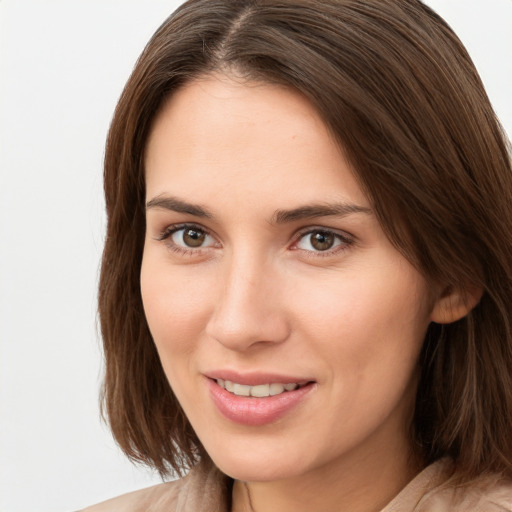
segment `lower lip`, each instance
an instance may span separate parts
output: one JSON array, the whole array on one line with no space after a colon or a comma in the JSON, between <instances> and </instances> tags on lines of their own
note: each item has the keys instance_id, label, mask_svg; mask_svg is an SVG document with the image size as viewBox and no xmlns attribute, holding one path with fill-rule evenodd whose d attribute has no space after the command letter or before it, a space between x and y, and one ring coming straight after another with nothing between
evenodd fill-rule
<instances>
[{"instance_id":1,"label":"lower lip","mask_svg":"<svg viewBox=\"0 0 512 512\"><path fill-rule=\"evenodd\" d=\"M214 380L207 378L210 394L214 403L222 415L233 422L244 425L253 426L260 426L274 422L281 418L301 403L308 393L315 387L315 383L310 383L293 391L286 391L280 394L263 398L237 396L227 391L218 385Z\"/></svg>"}]
</instances>

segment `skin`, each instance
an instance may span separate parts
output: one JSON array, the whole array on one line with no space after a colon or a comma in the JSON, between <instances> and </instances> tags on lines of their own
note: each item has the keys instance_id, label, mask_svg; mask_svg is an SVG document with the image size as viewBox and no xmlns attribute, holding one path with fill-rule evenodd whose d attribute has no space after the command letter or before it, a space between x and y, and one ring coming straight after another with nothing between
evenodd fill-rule
<instances>
[{"instance_id":1,"label":"skin","mask_svg":"<svg viewBox=\"0 0 512 512\"><path fill-rule=\"evenodd\" d=\"M449 321L464 312L447 313L446 302L453 306L455 298L433 293L420 273L392 246L372 212L370 202L362 192L345 157L308 101L288 88L265 84L246 83L223 76L208 76L184 86L167 101L155 121L146 150L147 230L141 274L141 287L146 316L169 383L207 452L222 471L234 478L233 510L380 511L421 468L413 456L408 434L418 373L417 361L427 327L431 320ZM275 372L316 381L302 402L277 421L257 427L237 424L221 415L211 400L204 374L219 368L241 372ZM355 205L362 210L344 215L324 215L276 222L276 212L310 205L341 204ZM312 245L311 230L335 232L335 246L322 252ZM206 235L198 247L188 247L179 228L185 222ZM165 200L169 196L200 207L210 215L206 218L197 211L174 211L179 203Z\"/></svg>"}]
</instances>

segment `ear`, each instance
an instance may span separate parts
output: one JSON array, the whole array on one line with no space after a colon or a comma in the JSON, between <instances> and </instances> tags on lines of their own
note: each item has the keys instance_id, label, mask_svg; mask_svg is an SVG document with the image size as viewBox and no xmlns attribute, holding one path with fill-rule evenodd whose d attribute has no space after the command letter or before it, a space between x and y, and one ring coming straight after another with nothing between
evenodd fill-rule
<instances>
[{"instance_id":1,"label":"ear","mask_svg":"<svg viewBox=\"0 0 512 512\"><path fill-rule=\"evenodd\" d=\"M468 314L479 302L483 293L483 289L476 286L472 286L464 289L456 289L452 287L447 287L437 300L432 311L431 317L431 321L440 324L447 324L459 320Z\"/></svg>"}]
</instances>

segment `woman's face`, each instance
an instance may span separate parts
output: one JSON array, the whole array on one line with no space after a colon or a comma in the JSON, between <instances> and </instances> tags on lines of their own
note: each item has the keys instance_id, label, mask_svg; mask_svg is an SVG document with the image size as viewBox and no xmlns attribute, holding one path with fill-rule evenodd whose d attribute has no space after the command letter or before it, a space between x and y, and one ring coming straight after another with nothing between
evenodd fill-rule
<instances>
[{"instance_id":1,"label":"woman's face","mask_svg":"<svg viewBox=\"0 0 512 512\"><path fill-rule=\"evenodd\" d=\"M165 104L152 129L146 153L147 229L141 275L142 296L148 323L169 382L204 447L222 471L240 480L269 481L320 471L330 471L336 466L383 459L409 447L407 429L414 401L418 357L433 305L425 280L386 238L350 167L311 105L299 94L282 87L252 83L241 84L224 77L207 77L184 86Z\"/></svg>"}]
</instances>

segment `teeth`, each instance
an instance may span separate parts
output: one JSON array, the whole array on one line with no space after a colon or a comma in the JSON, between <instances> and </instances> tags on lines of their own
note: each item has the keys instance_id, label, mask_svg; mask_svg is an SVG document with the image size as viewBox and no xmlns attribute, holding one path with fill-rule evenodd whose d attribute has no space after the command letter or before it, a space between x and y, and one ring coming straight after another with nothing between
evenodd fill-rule
<instances>
[{"instance_id":1,"label":"teeth","mask_svg":"<svg viewBox=\"0 0 512 512\"><path fill-rule=\"evenodd\" d=\"M250 396L251 392L251 386L235 383L234 386L234 394L238 396Z\"/></svg>"},{"instance_id":2,"label":"teeth","mask_svg":"<svg viewBox=\"0 0 512 512\"><path fill-rule=\"evenodd\" d=\"M256 397L268 397L269 395L269 389L270 385L268 384L262 384L264 385L259 385L251 387L251 391L250 392L251 396Z\"/></svg>"},{"instance_id":3,"label":"teeth","mask_svg":"<svg viewBox=\"0 0 512 512\"><path fill-rule=\"evenodd\" d=\"M221 379L217 379L217 384L224 389L238 396L242 396L249 397L249 396L261 398L280 394L286 391L292 391L300 387L295 383L289 383L285 384L279 383L274 383L252 386L244 385Z\"/></svg>"},{"instance_id":4,"label":"teeth","mask_svg":"<svg viewBox=\"0 0 512 512\"><path fill-rule=\"evenodd\" d=\"M275 383L271 384L270 385L269 390L270 396L273 396L281 393L284 392L285 388L283 384Z\"/></svg>"}]
</instances>

